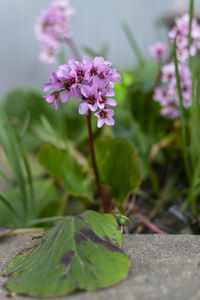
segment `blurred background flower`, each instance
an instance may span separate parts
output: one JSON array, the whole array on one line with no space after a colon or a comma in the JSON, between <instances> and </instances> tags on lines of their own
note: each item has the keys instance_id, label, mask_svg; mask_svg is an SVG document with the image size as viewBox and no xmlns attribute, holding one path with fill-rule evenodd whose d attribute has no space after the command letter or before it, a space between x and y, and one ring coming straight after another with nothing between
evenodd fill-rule
<instances>
[{"instance_id":1,"label":"blurred background flower","mask_svg":"<svg viewBox=\"0 0 200 300\"><path fill-rule=\"evenodd\" d=\"M158 30L155 25L158 20L162 17L172 15L176 10L183 11L187 9L188 1L170 0L165 1L155 0L126 0L122 1L110 0L95 1L89 0L73 0L70 5L75 9L76 13L70 21L70 25L73 30L73 36L78 46L82 49L86 47L92 48L97 54L106 54L101 52L107 52L107 58L111 60L118 69L129 69L136 61L122 29L121 23L125 22L128 24L136 39L142 51L148 56L146 49L161 37L160 25ZM31 1L22 0L18 1L6 0L0 0L0 35L1 39L0 56L0 99L6 94L6 92L16 87L33 87L42 89L41 82L47 81L47 75L50 68L38 60L39 46L33 31L33 27L39 14L52 2L48 0L37 0ZM66 61L71 55L70 50L65 47ZM196 1L198 6L200 1ZM82 54L87 54L85 50Z\"/></svg>"}]
</instances>

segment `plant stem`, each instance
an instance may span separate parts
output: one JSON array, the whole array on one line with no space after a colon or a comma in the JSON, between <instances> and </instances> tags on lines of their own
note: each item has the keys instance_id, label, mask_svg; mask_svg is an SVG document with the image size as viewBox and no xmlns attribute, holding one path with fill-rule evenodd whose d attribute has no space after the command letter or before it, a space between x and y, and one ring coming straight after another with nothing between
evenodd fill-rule
<instances>
[{"instance_id":1,"label":"plant stem","mask_svg":"<svg viewBox=\"0 0 200 300\"><path fill-rule=\"evenodd\" d=\"M106 213L111 211L111 203L110 198L107 191L106 190L100 182L100 180L98 170L96 162L94 146L94 142L91 124L91 111L89 110L87 117L87 121L89 136L90 146L90 150L92 161L94 171L95 175L96 182L100 197L101 197L101 205L103 209L104 212ZM81 61L82 59L78 49L76 46L76 45L72 39L67 39L65 40L72 52L76 60Z\"/></svg>"},{"instance_id":2,"label":"plant stem","mask_svg":"<svg viewBox=\"0 0 200 300\"><path fill-rule=\"evenodd\" d=\"M94 141L93 136L91 124L91 111L89 111L87 117L87 122L89 135L90 145L90 151L92 159L93 169L94 167L95 176L98 188L100 185L100 183L98 171L95 157L94 145Z\"/></svg>"},{"instance_id":3,"label":"plant stem","mask_svg":"<svg viewBox=\"0 0 200 300\"><path fill-rule=\"evenodd\" d=\"M189 183L190 181L191 175L188 158L187 145L188 147L187 140L187 134L186 129L187 131L186 124L185 111L183 103L183 99L181 85L181 80L179 72L179 65L177 57L176 48L176 41L177 37L175 38L174 47L174 55L175 61L174 59L175 65L176 78L178 94L180 107L181 115L181 127L183 146L183 154L184 162L186 170L186 173L187 177Z\"/></svg>"},{"instance_id":4,"label":"plant stem","mask_svg":"<svg viewBox=\"0 0 200 300\"><path fill-rule=\"evenodd\" d=\"M188 51L190 51L190 49L192 41L191 33L192 29L192 25L194 10L194 0L190 0L189 15L189 27L188 42Z\"/></svg>"},{"instance_id":5,"label":"plant stem","mask_svg":"<svg viewBox=\"0 0 200 300\"><path fill-rule=\"evenodd\" d=\"M127 38L133 51L133 52L135 55L137 59L138 63L140 66L144 64L144 58L140 49L136 41L134 36L129 27L128 24L124 23L123 22L122 27Z\"/></svg>"},{"instance_id":6,"label":"plant stem","mask_svg":"<svg viewBox=\"0 0 200 300\"><path fill-rule=\"evenodd\" d=\"M0 202L1 200L3 204L4 202L4 204L10 211L17 220L20 225L20 226L24 226L24 225L23 221L22 221L20 216L19 216L18 212L5 197L4 195L0 194Z\"/></svg>"},{"instance_id":7,"label":"plant stem","mask_svg":"<svg viewBox=\"0 0 200 300\"><path fill-rule=\"evenodd\" d=\"M150 220L145 216L141 214L136 206L131 203L130 205L129 203L128 209L125 215L128 216L132 213L131 212L147 227L152 230L152 231L157 233L160 234L164 235L167 234L166 232L158 228L157 226L150 222Z\"/></svg>"},{"instance_id":8,"label":"plant stem","mask_svg":"<svg viewBox=\"0 0 200 300\"><path fill-rule=\"evenodd\" d=\"M71 50L71 51L73 54L75 59L79 61L83 60L82 59L81 55L76 45L72 39L70 38L65 40Z\"/></svg>"},{"instance_id":9,"label":"plant stem","mask_svg":"<svg viewBox=\"0 0 200 300\"><path fill-rule=\"evenodd\" d=\"M100 197L101 197L101 204L104 212L110 212L111 208L110 202L108 197L106 193L106 191L104 191L103 187L100 182L99 174L96 162L94 146L94 142L92 130L91 121L91 111L89 110L87 117L87 121L89 136L90 146L90 150L92 161L94 171L95 175L96 182Z\"/></svg>"}]
</instances>

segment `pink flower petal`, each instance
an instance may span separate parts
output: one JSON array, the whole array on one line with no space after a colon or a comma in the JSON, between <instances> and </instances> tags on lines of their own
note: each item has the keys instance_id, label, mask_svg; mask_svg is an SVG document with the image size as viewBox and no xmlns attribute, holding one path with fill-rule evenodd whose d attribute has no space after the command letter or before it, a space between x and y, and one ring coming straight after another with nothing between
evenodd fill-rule
<instances>
[{"instance_id":1,"label":"pink flower petal","mask_svg":"<svg viewBox=\"0 0 200 300\"><path fill-rule=\"evenodd\" d=\"M59 108L59 104L58 100L55 100L54 102L55 110L58 110Z\"/></svg>"},{"instance_id":2,"label":"pink flower petal","mask_svg":"<svg viewBox=\"0 0 200 300\"><path fill-rule=\"evenodd\" d=\"M45 83L44 86L44 92L47 92L51 87L51 83Z\"/></svg>"},{"instance_id":3,"label":"pink flower petal","mask_svg":"<svg viewBox=\"0 0 200 300\"><path fill-rule=\"evenodd\" d=\"M106 110L108 118L110 118L114 115L114 111L112 109L108 109Z\"/></svg>"},{"instance_id":4,"label":"pink flower petal","mask_svg":"<svg viewBox=\"0 0 200 300\"><path fill-rule=\"evenodd\" d=\"M53 104L55 99L55 96L52 94L45 96L42 97L45 98L48 104Z\"/></svg>"},{"instance_id":5,"label":"pink flower petal","mask_svg":"<svg viewBox=\"0 0 200 300\"><path fill-rule=\"evenodd\" d=\"M97 127L100 128L102 127L105 122L105 119L103 119L99 118L97 123Z\"/></svg>"},{"instance_id":6,"label":"pink flower petal","mask_svg":"<svg viewBox=\"0 0 200 300\"><path fill-rule=\"evenodd\" d=\"M88 112L88 105L87 101L81 101L79 105L79 114L84 115L86 115Z\"/></svg>"},{"instance_id":7,"label":"pink flower petal","mask_svg":"<svg viewBox=\"0 0 200 300\"><path fill-rule=\"evenodd\" d=\"M109 89L110 90L105 90L107 91L103 94L108 97L112 97L115 96L115 92L113 90Z\"/></svg>"},{"instance_id":8,"label":"pink flower petal","mask_svg":"<svg viewBox=\"0 0 200 300\"><path fill-rule=\"evenodd\" d=\"M115 99L109 98L108 98L106 102L106 104L113 106L116 106L117 105L117 101Z\"/></svg>"},{"instance_id":9,"label":"pink flower petal","mask_svg":"<svg viewBox=\"0 0 200 300\"><path fill-rule=\"evenodd\" d=\"M88 104L88 108L89 107L92 112L93 110L93 112L97 110L98 105L97 102L96 103L92 104L94 105Z\"/></svg>"},{"instance_id":10,"label":"pink flower petal","mask_svg":"<svg viewBox=\"0 0 200 300\"><path fill-rule=\"evenodd\" d=\"M81 89L81 93L82 93L84 97L88 98L91 94L91 88L90 87L85 85L86 86L82 86Z\"/></svg>"},{"instance_id":11,"label":"pink flower petal","mask_svg":"<svg viewBox=\"0 0 200 300\"><path fill-rule=\"evenodd\" d=\"M62 103L67 103L70 99L71 95L70 91L67 90L63 92L60 94L60 99Z\"/></svg>"},{"instance_id":12,"label":"pink flower petal","mask_svg":"<svg viewBox=\"0 0 200 300\"><path fill-rule=\"evenodd\" d=\"M106 124L110 126L112 126L116 123L115 122L113 118L108 118L110 119L106 118L105 121Z\"/></svg>"}]
</instances>

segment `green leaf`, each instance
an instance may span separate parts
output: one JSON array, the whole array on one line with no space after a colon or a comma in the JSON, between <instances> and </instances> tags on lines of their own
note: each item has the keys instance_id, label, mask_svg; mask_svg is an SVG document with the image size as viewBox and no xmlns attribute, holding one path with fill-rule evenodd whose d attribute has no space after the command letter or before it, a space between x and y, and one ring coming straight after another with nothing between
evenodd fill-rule
<instances>
[{"instance_id":1,"label":"green leaf","mask_svg":"<svg viewBox=\"0 0 200 300\"><path fill-rule=\"evenodd\" d=\"M52 181L47 179L43 180L35 180L34 183L35 203L31 202L32 206L30 208L29 212L24 216L23 205L19 188L13 188L5 192L4 195L8 202L7 206L0 198L0 227L18 228L22 227L14 216L13 217L13 212L9 209L8 205L12 206L14 211L18 212L17 216L20 221L26 225L30 221L37 218L40 214L42 210L43 210L51 203L56 200L56 191Z\"/></svg>"},{"instance_id":2,"label":"green leaf","mask_svg":"<svg viewBox=\"0 0 200 300\"><path fill-rule=\"evenodd\" d=\"M4 100L4 108L9 117L14 117L20 120L20 121L23 120L25 115L29 112L30 112L30 121L34 123L39 121L41 115L46 115L46 117L50 119L54 119L54 114L53 109L47 105L43 98L42 97L37 91L26 89L17 89L12 91L8 94Z\"/></svg>"},{"instance_id":3,"label":"green leaf","mask_svg":"<svg viewBox=\"0 0 200 300\"><path fill-rule=\"evenodd\" d=\"M144 58L142 53L138 45L132 32L127 23L123 23L122 26L122 28L129 42L134 54L135 54L136 57L138 61L138 64L141 65L144 63Z\"/></svg>"},{"instance_id":4,"label":"green leaf","mask_svg":"<svg viewBox=\"0 0 200 300\"><path fill-rule=\"evenodd\" d=\"M19 136L21 140L23 138L28 128L30 121L30 112L28 112L25 117L23 121L22 120L22 124L19 125L21 125L20 128Z\"/></svg>"},{"instance_id":5,"label":"green leaf","mask_svg":"<svg viewBox=\"0 0 200 300\"><path fill-rule=\"evenodd\" d=\"M30 117L29 128L26 132L22 139L22 142L25 148L31 151L34 151L41 147L41 141L35 137L31 129L35 125L41 122L40 121L41 116L45 116L57 130L63 134L65 131L65 126L64 119L61 115L61 111L55 113L54 108L48 105L44 99L43 99L41 94L34 90L28 89L17 89L10 92L5 98L3 102L3 106L5 111L10 119L14 120L17 128L19 127L20 132L23 125L24 116L30 113Z\"/></svg>"},{"instance_id":6,"label":"green leaf","mask_svg":"<svg viewBox=\"0 0 200 300\"><path fill-rule=\"evenodd\" d=\"M39 161L47 170L50 173L61 181L69 194L73 196L80 196L84 198L92 199L92 191L90 183L86 176L82 166L78 163L74 157L66 150L60 149L52 145L49 145L42 148L39 154Z\"/></svg>"},{"instance_id":7,"label":"green leaf","mask_svg":"<svg viewBox=\"0 0 200 300\"><path fill-rule=\"evenodd\" d=\"M21 251L5 270L4 275L10 276L10 280L6 283L6 287L10 290L20 294L24 294L37 297L55 297L64 295L77 290L83 290L92 291L116 284L127 277L128 272L131 265L131 260L124 254L120 248L114 244L121 244L121 234L117 227L116 217L109 215L102 215L92 211L87 211L81 215L74 217L67 217L46 233L41 244L35 248L30 250L25 249Z\"/></svg>"},{"instance_id":8,"label":"green leaf","mask_svg":"<svg viewBox=\"0 0 200 300\"><path fill-rule=\"evenodd\" d=\"M84 46L83 49L86 53L87 54L93 58L96 56L102 56L106 59L108 57L109 49L109 45L106 44L101 48L102 49L97 51L91 48L92 47Z\"/></svg>"},{"instance_id":9,"label":"green leaf","mask_svg":"<svg viewBox=\"0 0 200 300\"><path fill-rule=\"evenodd\" d=\"M97 141L96 148L96 154L97 162L101 179L103 183L111 187L111 192L114 199L123 202L133 190L139 186L140 182L140 165L138 157L135 149L127 138L119 137L114 138L106 137Z\"/></svg>"},{"instance_id":10,"label":"green leaf","mask_svg":"<svg viewBox=\"0 0 200 300\"><path fill-rule=\"evenodd\" d=\"M26 183L25 178L23 172L23 168L21 162L22 155L21 154L20 144L13 128L9 122L8 118L3 108L1 106L0 109L0 145L1 145L7 160L8 161L11 168L16 181L19 187L21 195L21 199L23 203L24 207L24 211L26 214L28 205L27 198L27 191L25 183Z\"/></svg>"}]
</instances>

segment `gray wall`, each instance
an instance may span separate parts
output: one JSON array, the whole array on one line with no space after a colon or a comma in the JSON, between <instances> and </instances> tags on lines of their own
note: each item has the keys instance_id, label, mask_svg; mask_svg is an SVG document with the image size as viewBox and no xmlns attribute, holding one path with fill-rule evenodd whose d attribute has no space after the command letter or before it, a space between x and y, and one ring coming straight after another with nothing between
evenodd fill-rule
<instances>
[{"instance_id":1,"label":"gray wall","mask_svg":"<svg viewBox=\"0 0 200 300\"><path fill-rule=\"evenodd\" d=\"M144 53L148 53L147 49L148 45L154 42L159 37L160 33L158 29L155 25L155 20L166 13L172 10L175 0L103 0L99 1L95 0L71 0L71 4L75 7L76 13L72 18L71 22L74 33L74 39L79 47L90 46L98 51L106 43L110 45L109 57L116 66L120 69L130 68L135 62L134 56L126 39L120 25L121 21L126 21L130 26L140 46ZM38 54L39 48L33 32L33 25L37 16L41 10L47 6L50 0L0 0L0 100L10 90L16 87L23 87L27 86L37 88L41 90L43 82L47 80L47 75L49 70L55 70L55 65L49 66L38 60ZM70 51L66 47L66 58L70 57Z\"/></svg>"}]
</instances>

